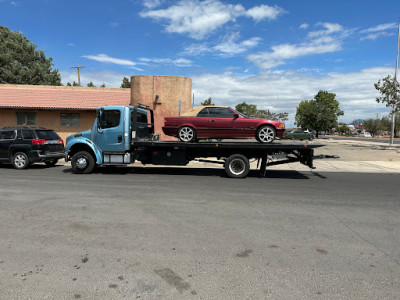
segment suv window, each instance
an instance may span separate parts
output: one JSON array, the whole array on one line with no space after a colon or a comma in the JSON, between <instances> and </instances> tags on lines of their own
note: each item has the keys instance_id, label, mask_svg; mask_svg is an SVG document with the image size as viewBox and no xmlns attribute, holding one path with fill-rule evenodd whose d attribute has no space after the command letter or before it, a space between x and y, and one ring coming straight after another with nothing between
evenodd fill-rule
<instances>
[{"instance_id":1,"label":"suv window","mask_svg":"<svg viewBox=\"0 0 400 300\"><path fill-rule=\"evenodd\" d=\"M233 118L235 113L227 108L221 108L215 107L217 108L210 108L212 107L208 108L209 114L210 117L227 118Z\"/></svg>"},{"instance_id":2,"label":"suv window","mask_svg":"<svg viewBox=\"0 0 400 300\"><path fill-rule=\"evenodd\" d=\"M197 117L209 117L209 113L208 108L204 108L198 113Z\"/></svg>"},{"instance_id":3,"label":"suv window","mask_svg":"<svg viewBox=\"0 0 400 300\"><path fill-rule=\"evenodd\" d=\"M39 139L52 140L56 140L61 139L58 134L51 130L36 130L36 133Z\"/></svg>"},{"instance_id":4,"label":"suv window","mask_svg":"<svg viewBox=\"0 0 400 300\"><path fill-rule=\"evenodd\" d=\"M11 131L11 130L9 131L0 131L0 140L10 140L15 139L15 131Z\"/></svg>"},{"instance_id":5,"label":"suv window","mask_svg":"<svg viewBox=\"0 0 400 300\"><path fill-rule=\"evenodd\" d=\"M30 140L35 139L35 138L34 134L32 130L22 130L22 133L23 139Z\"/></svg>"},{"instance_id":6,"label":"suv window","mask_svg":"<svg viewBox=\"0 0 400 300\"><path fill-rule=\"evenodd\" d=\"M100 128L103 129L109 128L116 127L120 124L120 111L118 110L106 110L108 111L103 111L102 115L101 113L100 124Z\"/></svg>"}]
</instances>

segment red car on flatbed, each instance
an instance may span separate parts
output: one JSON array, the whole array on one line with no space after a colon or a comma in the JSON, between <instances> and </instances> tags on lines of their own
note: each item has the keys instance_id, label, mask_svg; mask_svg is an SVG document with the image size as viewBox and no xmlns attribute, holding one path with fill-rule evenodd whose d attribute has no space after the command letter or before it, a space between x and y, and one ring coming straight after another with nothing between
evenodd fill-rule
<instances>
[{"instance_id":1,"label":"red car on flatbed","mask_svg":"<svg viewBox=\"0 0 400 300\"><path fill-rule=\"evenodd\" d=\"M194 142L200 139L242 139L253 138L262 143L270 143L277 137L282 138L285 131L285 125L281 122L270 120L247 117L231 108L220 106L201 106L194 107L188 112L179 117L165 117L165 125L162 129L165 135L177 137L184 142Z\"/></svg>"}]
</instances>

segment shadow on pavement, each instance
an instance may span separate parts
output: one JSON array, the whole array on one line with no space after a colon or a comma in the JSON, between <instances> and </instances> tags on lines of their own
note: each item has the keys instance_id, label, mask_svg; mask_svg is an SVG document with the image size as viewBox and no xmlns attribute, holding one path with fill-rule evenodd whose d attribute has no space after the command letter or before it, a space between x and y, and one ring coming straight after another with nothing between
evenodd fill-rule
<instances>
[{"instance_id":1,"label":"shadow on pavement","mask_svg":"<svg viewBox=\"0 0 400 300\"><path fill-rule=\"evenodd\" d=\"M99 167L94 170L92 174L109 175L126 175L130 174L147 175L172 175L179 176L183 175L194 176L202 176L228 178L223 168L196 168L156 167ZM310 176L316 176L326 180L326 177L314 172L306 174L293 170L266 170L265 178L293 179L309 179ZM263 178L259 176L258 170L251 170L247 177L252 178ZM73 173L72 168L66 168L62 171L65 173Z\"/></svg>"}]
</instances>

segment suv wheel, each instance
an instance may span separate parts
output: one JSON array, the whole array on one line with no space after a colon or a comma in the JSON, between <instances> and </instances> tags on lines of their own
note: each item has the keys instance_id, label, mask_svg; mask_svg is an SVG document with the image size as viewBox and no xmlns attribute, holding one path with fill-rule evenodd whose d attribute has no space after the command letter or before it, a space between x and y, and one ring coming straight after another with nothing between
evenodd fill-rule
<instances>
[{"instance_id":1,"label":"suv wheel","mask_svg":"<svg viewBox=\"0 0 400 300\"><path fill-rule=\"evenodd\" d=\"M92 172L95 166L95 162L93 156L89 153L85 151L81 151L73 155L73 156L71 160L72 170L73 168L74 173L81 174L88 174Z\"/></svg>"},{"instance_id":2,"label":"suv wheel","mask_svg":"<svg viewBox=\"0 0 400 300\"><path fill-rule=\"evenodd\" d=\"M58 159L51 159L53 160L48 160L43 163L45 163L47 167L51 167L56 165L58 161Z\"/></svg>"},{"instance_id":3,"label":"suv wheel","mask_svg":"<svg viewBox=\"0 0 400 300\"><path fill-rule=\"evenodd\" d=\"M26 169L29 165L29 160L27 154L23 152L18 152L14 154L12 158L12 163L15 169Z\"/></svg>"}]
</instances>

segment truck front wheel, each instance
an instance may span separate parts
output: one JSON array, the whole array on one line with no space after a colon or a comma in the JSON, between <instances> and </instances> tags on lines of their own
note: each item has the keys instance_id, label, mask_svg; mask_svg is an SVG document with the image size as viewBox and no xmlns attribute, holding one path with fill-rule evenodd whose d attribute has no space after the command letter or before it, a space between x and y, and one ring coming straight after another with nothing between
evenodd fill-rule
<instances>
[{"instance_id":1,"label":"truck front wheel","mask_svg":"<svg viewBox=\"0 0 400 300\"><path fill-rule=\"evenodd\" d=\"M72 170L73 168L74 173L79 174L88 174L92 172L95 166L95 162L93 156L89 153L85 151L82 151L78 152L74 155L73 156L71 160Z\"/></svg>"},{"instance_id":2,"label":"truck front wheel","mask_svg":"<svg viewBox=\"0 0 400 300\"><path fill-rule=\"evenodd\" d=\"M245 178L248 174L250 170L250 165L249 161L245 156L238 154L234 154L230 156L226 159L225 166L225 170L228 176L232 178Z\"/></svg>"}]
</instances>

